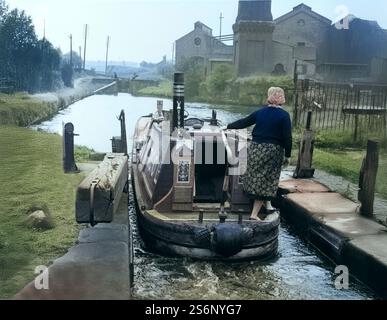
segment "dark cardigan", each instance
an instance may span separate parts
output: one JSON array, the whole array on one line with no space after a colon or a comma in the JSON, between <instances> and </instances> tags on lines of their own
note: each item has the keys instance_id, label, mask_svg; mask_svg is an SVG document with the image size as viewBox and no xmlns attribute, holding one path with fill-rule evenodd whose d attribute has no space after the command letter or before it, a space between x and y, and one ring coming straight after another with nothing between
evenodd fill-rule
<instances>
[{"instance_id":1,"label":"dark cardigan","mask_svg":"<svg viewBox=\"0 0 387 320\"><path fill-rule=\"evenodd\" d=\"M281 108L272 107L266 106L245 118L228 125L227 129L244 129L249 127L255 125L253 132L253 141L257 143L266 143L278 145L285 149L285 157L290 158L292 151L292 127L289 113Z\"/></svg>"}]
</instances>

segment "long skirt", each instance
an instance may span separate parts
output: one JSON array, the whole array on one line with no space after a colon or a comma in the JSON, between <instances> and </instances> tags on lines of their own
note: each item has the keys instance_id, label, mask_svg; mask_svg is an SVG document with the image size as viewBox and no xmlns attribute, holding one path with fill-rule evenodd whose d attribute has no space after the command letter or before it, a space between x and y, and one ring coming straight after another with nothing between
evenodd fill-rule
<instances>
[{"instance_id":1,"label":"long skirt","mask_svg":"<svg viewBox=\"0 0 387 320\"><path fill-rule=\"evenodd\" d=\"M264 144L259 144L252 142L248 150L248 156L247 169L246 173L243 177L243 182L244 190L248 197L253 200L270 201L274 199L277 194L284 156L284 148L278 145L263 143Z\"/></svg>"}]
</instances>

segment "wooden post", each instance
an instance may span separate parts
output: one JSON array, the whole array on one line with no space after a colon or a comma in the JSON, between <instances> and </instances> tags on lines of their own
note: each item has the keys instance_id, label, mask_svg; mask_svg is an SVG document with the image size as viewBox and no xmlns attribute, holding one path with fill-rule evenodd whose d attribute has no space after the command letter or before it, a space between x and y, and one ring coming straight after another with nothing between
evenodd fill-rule
<instances>
[{"instance_id":1,"label":"wooden post","mask_svg":"<svg viewBox=\"0 0 387 320\"><path fill-rule=\"evenodd\" d=\"M72 123L68 123L64 126L63 131L63 168L65 173L79 173L79 171L75 163L74 148L74 136L78 136L74 132L74 126Z\"/></svg>"},{"instance_id":2,"label":"wooden post","mask_svg":"<svg viewBox=\"0 0 387 320\"><path fill-rule=\"evenodd\" d=\"M314 145L314 134L311 128L312 118L312 113L310 110L308 113L307 125L302 139L300 145L298 161L296 170L294 173L294 178L300 179L304 179L313 178L315 170L312 166L313 161Z\"/></svg>"},{"instance_id":3,"label":"wooden post","mask_svg":"<svg viewBox=\"0 0 387 320\"><path fill-rule=\"evenodd\" d=\"M88 26L86 23L85 27L85 31L84 46L84 50L83 67L84 72L86 69L86 60L87 44L88 30Z\"/></svg>"},{"instance_id":4,"label":"wooden post","mask_svg":"<svg viewBox=\"0 0 387 320\"><path fill-rule=\"evenodd\" d=\"M355 116L355 121L354 136L354 141L356 142L358 141L359 125L359 116L357 113Z\"/></svg>"},{"instance_id":5,"label":"wooden post","mask_svg":"<svg viewBox=\"0 0 387 320\"><path fill-rule=\"evenodd\" d=\"M298 126L299 99L298 86L298 75L297 71L298 67L298 62L296 59L294 67L294 75L293 79L294 87L294 105L293 122L294 126Z\"/></svg>"},{"instance_id":6,"label":"wooden post","mask_svg":"<svg viewBox=\"0 0 387 320\"><path fill-rule=\"evenodd\" d=\"M367 147L367 154L363 162L360 174L359 185L359 191L358 198L362 205L360 214L366 217L373 218L376 181L379 163L379 144L377 141L369 140Z\"/></svg>"}]
</instances>

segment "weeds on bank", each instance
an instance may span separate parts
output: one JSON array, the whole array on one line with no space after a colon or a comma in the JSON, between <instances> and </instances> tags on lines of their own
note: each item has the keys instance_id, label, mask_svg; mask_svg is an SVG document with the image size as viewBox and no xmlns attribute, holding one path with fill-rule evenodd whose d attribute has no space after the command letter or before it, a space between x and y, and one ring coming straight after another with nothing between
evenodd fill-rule
<instances>
[{"instance_id":1,"label":"weeds on bank","mask_svg":"<svg viewBox=\"0 0 387 320\"><path fill-rule=\"evenodd\" d=\"M14 94L0 94L0 125L14 125L24 127L28 126L40 119L44 119L49 117L56 112L56 106L52 103L46 102L36 99L29 95L25 93L16 93Z\"/></svg>"},{"instance_id":2,"label":"weeds on bank","mask_svg":"<svg viewBox=\"0 0 387 320\"><path fill-rule=\"evenodd\" d=\"M69 248L74 245L79 230L74 218L75 191L82 178L80 175L64 175L62 167L62 140L59 136L17 127L0 126L0 174L1 178L0 191L1 202L0 217L0 298L10 298L35 277L34 272L35 267L39 265L47 265L52 261L66 253ZM38 210L49 211L55 225L53 229L44 231L32 229L25 225L25 221L31 210Z\"/></svg>"}]
</instances>

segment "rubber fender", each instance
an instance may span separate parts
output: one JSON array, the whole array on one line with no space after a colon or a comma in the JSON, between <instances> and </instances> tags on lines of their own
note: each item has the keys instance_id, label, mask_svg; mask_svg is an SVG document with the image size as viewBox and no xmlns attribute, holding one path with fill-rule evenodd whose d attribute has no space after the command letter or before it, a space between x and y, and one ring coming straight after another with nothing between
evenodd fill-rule
<instances>
[{"instance_id":1,"label":"rubber fender","mask_svg":"<svg viewBox=\"0 0 387 320\"><path fill-rule=\"evenodd\" d=\"M211 241L211 231L207 229L203 229L196 231L194 237L195 242L199 245L206 248L210 247Z\"/></svg>"},{"instance_id":2,"label":"rubber fender","mask_svg":"<svg viewBox=\"0 0 387 320\"><path fill-rule=\"evenodd\" d=\"M254 230L251 228L246 227L242 229L242 242L243 244L247 244L251 242L253 240L254 236Z\"/></svg>"},{"instance_id":3,"label":"rubber fender","mask_svg":"<svg viewBox=\"0 0 387 320\"><path fill-rule=\"evenodd\" d=\"M242 251L243 241L244 236L242 226L238 225L224 223L215 226L212 235L212 239L211 243L214 251L219 254L226 257L230 257L235 255Z\"/></svg>"}]
</instances>

